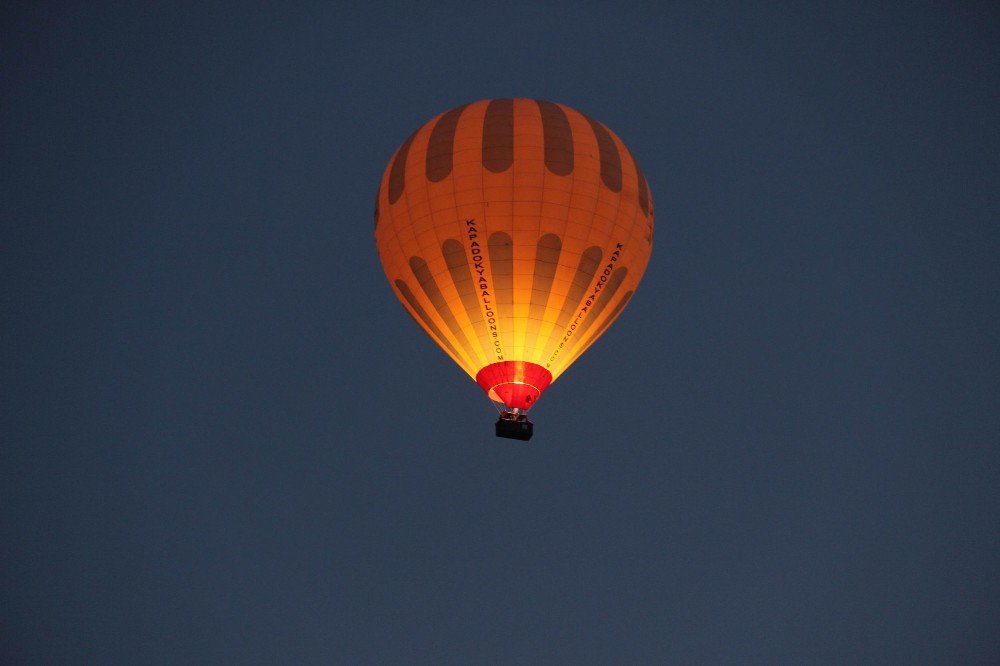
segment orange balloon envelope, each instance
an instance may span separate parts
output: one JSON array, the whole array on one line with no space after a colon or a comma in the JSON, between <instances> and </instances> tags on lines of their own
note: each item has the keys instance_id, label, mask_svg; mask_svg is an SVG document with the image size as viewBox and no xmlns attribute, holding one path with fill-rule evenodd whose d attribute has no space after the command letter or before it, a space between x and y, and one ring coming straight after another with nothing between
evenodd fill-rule
<instances>
[{"instance_id":1,"label":"orange balloon envelope","mask_svg":"<svg viewBox=\"0 0 1000 666\"><path fill-rule=\"evenodd\" d=\"M386 168L377 197L374 233L383 268L399 300L421 328L495 400L519 412L531 408L546 388L609 327L630 300L648 264L653 240L653 203L646 180L627 147L604 125L561 104L530 99L495 99L464 105L443 113L423 125L400 146Z\"/></svg>"}]
</instances>

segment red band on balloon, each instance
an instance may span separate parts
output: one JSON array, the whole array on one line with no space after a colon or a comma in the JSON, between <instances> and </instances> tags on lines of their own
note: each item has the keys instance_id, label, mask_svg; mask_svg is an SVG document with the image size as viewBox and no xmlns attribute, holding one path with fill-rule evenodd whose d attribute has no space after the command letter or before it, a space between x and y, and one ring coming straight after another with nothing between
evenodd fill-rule
<instances>
[{"instance_id":1,"label":"red band on balloon","mask_svg":"<svg viewBox=\"0 0 1000 666\"><path fill-rule=\"evenodd\" d=\"M476 381L491 398L502 402L508 407L526 410L533 406L539 397L552 381L552 375L548 370L534 363L519 361L504 361L485 366L477 373Z\"/></svg>"}]
</instances>

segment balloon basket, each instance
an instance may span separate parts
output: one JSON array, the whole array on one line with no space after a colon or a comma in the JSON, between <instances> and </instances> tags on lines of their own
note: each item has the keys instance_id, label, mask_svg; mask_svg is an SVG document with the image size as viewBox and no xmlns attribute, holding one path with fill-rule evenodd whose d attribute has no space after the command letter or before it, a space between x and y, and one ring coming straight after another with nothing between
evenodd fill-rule
<instances>
[{"instance_id":1,"label":"balloon basket","mask_svg":"<svg viewBox=\"0 0 1000 666\"><path fill-rule=\"evenodd\" d=\"M533 432L533 426L532 422L528 420L526 414L506 411L501 413L500 417L496 423L496 436L498 437L526 441L531 439Z\"/></svg>"}]
</instances>

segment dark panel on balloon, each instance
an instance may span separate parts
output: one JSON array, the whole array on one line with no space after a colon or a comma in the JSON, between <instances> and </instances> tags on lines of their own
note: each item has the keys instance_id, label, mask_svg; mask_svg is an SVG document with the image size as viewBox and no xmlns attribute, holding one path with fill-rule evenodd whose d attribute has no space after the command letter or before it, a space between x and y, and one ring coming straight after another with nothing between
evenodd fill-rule
<instances>
[{"instance_id":1,"label":"dark panel on balloon","mask_svg":"<svg viewBox=\"0 0 1000 666\"><path fill-rule=\"evenodd\" d=\"M407 157L411 144L417 133L415 131L402 145L397 152L390 171L388 193L389 202L394 203L399 200L404 190L405 184L405 173Z\"/></svg>"},{"instance_id":2,"label":"dark panel on balloon","mask_svg":"<svg viewBox=\"0 0 1000 666\"><path fill-rule=\"evenodd\" d=\"M627 274L627 268L623 267L614 271L599 294L596 301L568 343L564 351L569 352L584 338L586 333L593 323L599 319L601 314L611 301Z\"/></svg>"},{"instance_id":3,"label":"dark panel on balloon","mask_svg":"<svg viewBox=\"0 0 1000 666\"><path fill-rule=\"evenodd\" d=\"M456 320L428 267L425 261L420 257L412 256L409 261L411 269L432 305L444 321L446 325L468 354L471 361L476 363L477 355L474 351L471 344Z\"/></svg>"},{"instance_id":4,"label":"dark panel on balloon","mask_svg":"<svg viewBox=\"0 0 1000 666\"><path fill-rule=\"evenodd\" d=\"M447 112L441 116L433 129L429 140L426 158L426 172L428 179L434 182L439 182L450 175L453 167L454 147L454 140L459 118L468 105L464 105Z\"/></svg>"},{"instance_id":5,"label":"dark panel on balloon","mask_svg":"<svg viewBox=\"0 0 1000 666\"><path fill-rule=\"evenodd\" d=\"M482 161L485 168L495 173L506 171L513 164L514 136L514 122L513 109L514 103L512 99L498 99L490 102L485 113L482 149Z\"/></svg>"},{"instance_id":6,"label":"dark panel on balloon","mask_svg":"<svg viewBox=\"0 0 1000 666\"><path fill-rule=\"evenodd\" d=\"M622 187L622 172L620 155L612 137L606 128L598 122L588 117L584 116L592 127L599 146L601 178L605 185L614 192L620 192Z\"/></svg>"},{"instance_id":7,"label":"dark panel on balloon","mask_svg":"<svg viewBox=\"0 0 1000 666\"><path fill-rule=\"evenodd\" d=\"M648 216L649 214L649 196L648 185L641 168L633 156L630 152L630 156L636 169L637 174L638 196L640 206L644 214Z\"/></svg>"},{"instance_id":8,"label":"dark panel on balloon","mask_svg":"<svg viewBox=\"0 0 1000 666\"><path fill-rule=\"evenodd\" d=\"M542 322L551 290L553 280L557 267L562 245L559 237L553 234L546 234L539 239L537 246L527 329L526 340L533 340L537 335Z\"/></svg>"},{"instance_id":9,"label":"dark panel on balloon","mask_svg":"<svg viewBox=\"0 0 1000 666\"><path fill-rule=\"evenodd\" d=\"M541 115L544 139L544 158L545 164L549 171L557 175L566 176L573 172L574 164L574 150L571 126L565 113L557 104L536 99Z\"/></svg>"},{"instance_id":10,"label":"dark panel on balloon","mask_svg":"<svg viewBox=\"0 0 1000 666\"><path fill-rule=\"evenodd\" d=\"M563 304L553 332L564 330L569 323L570 319L578 310L586 292L596 272L603 255L601 249L595 245L585 251L581 258L570 289Z\"/></svg>"},{"instance_id":11,"label":"dark panel on balloon","mask_svg":"<svg viewBox=\"0 0 1000 666\"><path fill-rule=\"evenodd\" d=\"M450 342L443 334L432 319L422 307L408 286L403 280L397 279L395 284L400 293L413 310L414 310L419 318L418 324L422 322L426 328L432 333L438 343L449 351L458 359L462 358Z\"/></svg>"},{"instance_id":12,"label":"dark panel on balloon","mask_svg":"<svg viewBox=\"0 0 1000 666\"><path fill-rule=\"evenodd\" d=\"M479 293L475 287L465 251L461 243L453 239L448 239L442 245L442 252L453 282L464 306L467 316L475 331L480 332L484 330L482 313L479 303ZM484 352L488 358L495 353L488 348L483 348Z\"/></svg>"}]
</instances>

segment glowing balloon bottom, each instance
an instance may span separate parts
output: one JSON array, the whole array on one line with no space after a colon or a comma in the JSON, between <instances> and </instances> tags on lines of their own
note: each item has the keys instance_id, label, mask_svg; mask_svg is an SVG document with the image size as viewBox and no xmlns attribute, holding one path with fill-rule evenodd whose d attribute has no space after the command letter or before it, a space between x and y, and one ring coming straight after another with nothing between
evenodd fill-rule
<instances>
[{"instance_id":1,"label":"glowing balloon bottom","mask_svg":"<svg viewBox=\"0 0 1000 666\"><path fill-rule=\"evenodd\" d=\"M476 380L491 399L514 409L527 410L534 405L538 398L552 382L552 375L548 370L534 363L521 361L503 361L486 366L477 373Z\"/></svg>"}]
</instances>

